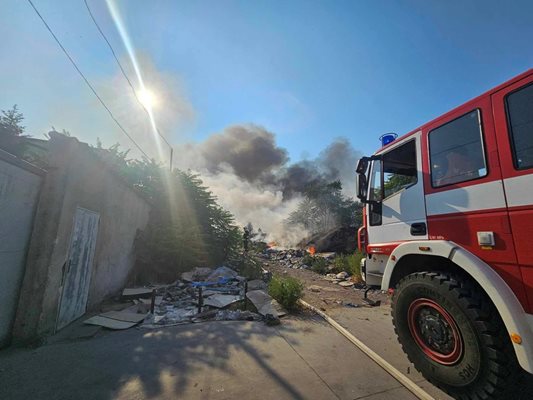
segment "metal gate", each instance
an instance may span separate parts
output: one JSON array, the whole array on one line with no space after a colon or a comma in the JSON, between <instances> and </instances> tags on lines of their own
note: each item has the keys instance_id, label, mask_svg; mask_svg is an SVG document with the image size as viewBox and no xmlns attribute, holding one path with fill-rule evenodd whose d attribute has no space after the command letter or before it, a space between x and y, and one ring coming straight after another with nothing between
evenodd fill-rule
<instances>
[{"instance_id":1,"label":"metal gate","mask_svg":"<svg viewBox=\"0 0 533 400\"><path fill-rule=\"evenodd\" d=\"M27 250L33 227L33 220L42 178L44 172L0 150L0 348L8 344L17 308L20 289L24 275Z\"/></svg>"},{"instance_id":2,"label":"metal gate","mask_svg":"<svg viewBox=\"0 0 533 400\"><path fill-rule=\"evenodd\" d=\"M84 314L86 310L89 289L98 230L99 218L99 214L79 207L76 210L71 238L70 247L63 280L63 286L57 323L57 329L59 330Z\"/></svg>"}]
</instances>

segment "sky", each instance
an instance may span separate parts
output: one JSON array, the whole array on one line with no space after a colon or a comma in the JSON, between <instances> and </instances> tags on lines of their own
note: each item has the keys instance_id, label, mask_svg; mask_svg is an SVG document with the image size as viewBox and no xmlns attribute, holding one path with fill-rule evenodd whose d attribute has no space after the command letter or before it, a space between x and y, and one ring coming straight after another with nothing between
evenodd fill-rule
<instances>
[{"instance_id":1,"label":"sky","mask_svg":"<svg viewBox=\"0 0 533 400\"><path fill-rule=\"evenodd\" d=\"M245 0L177 1L109 0L122 19L146 85L159 100L153 110L155 121L162 134L173 144L204 141L211 135L235 124L256 124L275 134L278 145L286 148L292 162L314 157L335 138L346 137L355 148L366 154L373 153L379 146L378 136L386 132L405 133L533 66L533 23L533 1L437 1ZM16 103L25 116L26 133L39 137L53 128L66 131L93 145L97 137L108 146L118 141L124 148L132 147L65 57L26 0L0 0L0 51L0 109L6 110ZM93 24L83 0L34 0L35 5L115 116L150 155L156 157L157 153L147 116L136 102L109 49ZM88 0L89 6L137 88L138 84L124 42L104 0Z\"/></svg>"}]
</instances>

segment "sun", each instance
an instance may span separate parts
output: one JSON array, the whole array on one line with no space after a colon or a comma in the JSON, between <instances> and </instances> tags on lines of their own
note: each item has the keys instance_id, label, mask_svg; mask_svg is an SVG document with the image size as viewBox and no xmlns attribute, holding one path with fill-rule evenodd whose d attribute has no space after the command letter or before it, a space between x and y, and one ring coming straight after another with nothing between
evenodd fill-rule
<instances>
[{"instance_id":1,"label":"sun","mask_svg":"<svg viewBox=\"0 0 533 400\"><path fill-rule=\"evenodd\" d=\"M140 90L137 93L137 98L138 96L140 102L148 109L150 109L154 108L157 104L157 98L153 92L145 88Z\"/></svg>"}]
</instances>

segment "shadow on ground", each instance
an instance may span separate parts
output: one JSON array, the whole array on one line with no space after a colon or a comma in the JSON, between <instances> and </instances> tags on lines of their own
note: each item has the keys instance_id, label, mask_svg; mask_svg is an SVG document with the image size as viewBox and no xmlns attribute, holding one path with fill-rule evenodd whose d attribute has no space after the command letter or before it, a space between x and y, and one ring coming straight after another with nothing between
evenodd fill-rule
<instances>
[{"instance_id":1,"label":"shadow on ground","mask_svg":"<svg viewBox=\"0 0 533 400\"><path fill-rule=\"evenodd\" d=\"M290 398L297 399L304 398L294 384L280 373L280 367L284 362L283 350L286 345L278 330L258 322L210 322L151 330L133 329L110 334L89 340L48 345L35 349L12 349L0 353L0 399L74 399L180 398L189 390L198 391L194 397L207 398L209 393L218 390L213 386L235 379L234 374L241 376L243 367L249 371L249 382L242 381L243 385L254 384L254 379L270 380ZM311 318L305 314L297 318L305 318L311 325L307 324L305 329L313 329L313 324L325 324L321 319ZM282 330L287 333L295 332L294 324L283 324ZM276 360L272 360L272 354L276 354Z\"/></svg>"}]
</instances>

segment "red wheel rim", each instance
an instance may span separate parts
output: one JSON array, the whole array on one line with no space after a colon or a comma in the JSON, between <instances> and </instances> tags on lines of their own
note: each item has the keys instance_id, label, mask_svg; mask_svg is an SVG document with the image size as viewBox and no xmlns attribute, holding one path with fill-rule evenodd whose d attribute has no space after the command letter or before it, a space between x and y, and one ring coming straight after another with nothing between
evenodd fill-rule
<instances>
[{"instance_id":1,"label":"red wheel rim","mask_svg":"<svg viewBox=\"0 0 533 400\"><path fill-rule=\"evenodd\" d=\"M420 298L412 302L408 310L408 325L411 333L416 343L427 356L432 360L443 365L452 365L458 362L463 353L463 341L456 323L449 313L441 306L433 300L425 298Z\"/></svg>"}]
</instances>

